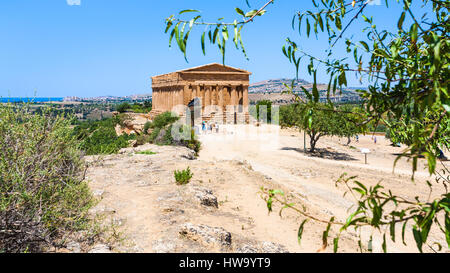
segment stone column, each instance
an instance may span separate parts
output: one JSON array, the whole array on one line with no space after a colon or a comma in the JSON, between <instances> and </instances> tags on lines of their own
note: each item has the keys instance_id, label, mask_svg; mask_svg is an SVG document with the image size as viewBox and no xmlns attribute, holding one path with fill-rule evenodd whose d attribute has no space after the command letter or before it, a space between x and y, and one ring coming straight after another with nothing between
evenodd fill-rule
<instances>
[{"instance_id":1,"label":"stone column","mask_svg":"<svg viewBox=\"0 0 450 273\"><path fill-rule=\"evenodd\" d=\"M231 103L233 106L234 111L236 111L236 106L238 103L237 86L233 85L231 87Z\"/></svg>"},{"instance_id":2,"label":"stone column","mask_svg":"<svg viewBox=\"0 0 450 273\"><path fill-rule=\"evenodd\" d=\"M168 94L169 90L167 89L165 90L164 91L165 102L164 111L167 111L169 106L169 98Z\"/></svg>"},{"instance_id":3,"label":"stone column","mask_svg":"<svg viewBox=\"0 0 450 273\"><path fill-rule=\"evenodd\" d=\"M184 87L183 96L183 104L187 106L190 101L190 92L189 85L186 84Z\"/></svg>"},{"instance_id":4,"label":"stone column","mask_svg":"<svg viewBox=\"0 0 450 273\"><path fill-rule=\"evenodd\" d=\"M180 105L184 105L184 86L180 86L178 87L179 91L178 104Z\"/></svg>"},{"instance_id":5,"label":"stone column","mask_svg":"<svg viewBox=\"0 0 450 273\"><path fill-rule=\"evenodd\" d=\"M215 86L210 86L211 94L211 105L217 105L218 101L217 103L217 87Z\"/></svg>"},{"instance_id":6,"label":"stone column","mask_svg":"<svg viewBox=\"0 0 450 273\"><path fill-rule=\"evenodd\" d=\"M156 93L157 94L155 89L153 87L152 89L152 108L155 109L157 108L155 108L156 102L156 95L157 97Z\"/></svg>"},{"instance_id":7,"label":"stone column","mask_svg":"<svg viewBox=\"0 0 450 273\"><path fill-rule=\"evenodd\" d=\"M164 108L162 109L164 113L167 109L167 92L166 88L164 88L163 93L164 99L163 97L164 101Z\"/></svg>"},{"instance_id":8,"label":"stone column","mask_svg":"<svg viewBox=\"0 0 450 273\"><path fill-rule=\"evenodd\" d=\"M160 110L161 109L162 97L162 93L160 89L158 89L157 92L157 97L156 102L157 100L157 106L156 110Z\"/></svg>"},{"instance_id":9,"label":"stone column","mask_svg":"<svg viewBox=\"0 0 450 273\"><path fill-rule=\"evenodd\" d=\"M165 106L165 94L164 89L160 89L159 92L159 106L160 104L159 110L163 111Z\"/></svg>"},{"instance_id":10,"label":"stone column","mask_svg":"<svg viewBox=\"0 0 450 273\"><path fill-rule=\"evenodd\" d=\"M243 85L243 110L245 118L245 123L249 123L250 121L249 110L249 106L248 89L249 85Z\"/></svg>"},{"instance_id":11,"label":"stone column","mask_svg":"<svg viewBox=\"0 0 450 273\"><path fill-rule=\"evenodd\" d=\"M176 86L172 87L171 96L171 111L175 109L172 109L175 107L176 103L176 91L175 87Z\"/></svg>"},{"instance_id":12,"label":"stone column","mask_svg":"<svg viewBox=\"0 0 450 273\"><path fill-rule=\"evenodd\" d=\"M201 100L202 110L204 110L205 106L205 95L206 91L205 89L205 85L201 85L203 86L199 86L199 92L200 90L199 95Z\"/></svg>"},{"instance_id":13,"label":"stone column","mask_svg":"<svg viewBox=\"0 0 450 273\"><path fill-rule=\"evenodd\" d=\"M170 86L167 92L167 111L171 111L172 97L172 90Z\"/></svg>"},{"instance_id":14,"label":"stone column","mask_svg":"<svg viewBox=\"0 0 450 273\"><path fill-rule=\"evenodd\" d=\"M223 86L218 86L217 89L219 100L218 98L219 102L218 100L218 105L222 110L223 112L225 107L224 102L224 97L225 87Z\"/></svg>"},{"instance_id":15,"label":"stone column","mask_svg":"<svg viewBox=\"0 0 450 273\"><path fill-rule=\"evenodd\" d=\"M200 89L199 85L194 85L194 98L199 97L199 87Z\"/></svg>"},{"instance_id":16,"label":"stone column","mask_svg":"<svg viewBox=\"0 0 450 273\"><path fill-rule=\"evenodd\" d=\"M249 101L248 94L248 85L244 85L243 88L243 100L244 112L248 112Z\"/></svg>"},{"instance_id":17,"label":"stone column","mask_svg":"<svg viewBox=\"0 0 450 273\"><path fill-rule=\"evenodd\" d=\"M210 108L209 110L211 103L211 86L205 86L204 101L204 106L206 110L206 112L205 114L209 115L210 113Z\"/></svg>"}]
</instances>

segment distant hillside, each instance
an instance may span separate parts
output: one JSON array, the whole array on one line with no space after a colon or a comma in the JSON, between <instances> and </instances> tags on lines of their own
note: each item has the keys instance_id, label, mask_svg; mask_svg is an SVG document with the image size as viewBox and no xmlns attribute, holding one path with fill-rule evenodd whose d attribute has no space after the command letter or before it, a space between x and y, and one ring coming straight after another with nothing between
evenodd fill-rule
<instances>
[{"instance_id":1,"label":"distant hillside","mask_svg":"<svg viewBox=\"0 0 450 273\"><path fill-rule=\"evenodd\" d=\"M289 103L293 102L293 96L286 94L279 94L287 89L283 84L291 85L293 79L280 78L282 79L272 79L251 84L249 87L250 100L254 102L260 100L267 99L279 104ZM359 99L358 93L354 91L358 88L349 87L344 89L341 94L338 90L335 96L331 95L330 98L332 101L337 102L358 101ZM294 89L295 93L303 94L301 87L302 86L309 91L312 91L313 84L302 79L300 79L295 83L299 83ZM326 93L328 86L327 84L318 84L318 88L320 93L321 101L326 101Z\"/></svg>"}]
</instances>

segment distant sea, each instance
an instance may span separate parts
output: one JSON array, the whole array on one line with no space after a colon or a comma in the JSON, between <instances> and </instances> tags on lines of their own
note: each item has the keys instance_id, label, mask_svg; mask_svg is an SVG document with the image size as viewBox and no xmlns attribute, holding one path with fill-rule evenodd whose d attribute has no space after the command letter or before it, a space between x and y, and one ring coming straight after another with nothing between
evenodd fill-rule
<instances>
[{"instance_id":1,"label":"distant sea","mask_svg":"<svg viewBox=\"0 0 450 273\"><path fill-rule=\"evenodd\" d=\"M14 97L6 98L0 97L0 103L17 102L32 102L36 103L47 102L59 102L63 101L63 98L58 97L52 98L37 97L33 98L18 97Z\"/></svg>"}]
</instances>

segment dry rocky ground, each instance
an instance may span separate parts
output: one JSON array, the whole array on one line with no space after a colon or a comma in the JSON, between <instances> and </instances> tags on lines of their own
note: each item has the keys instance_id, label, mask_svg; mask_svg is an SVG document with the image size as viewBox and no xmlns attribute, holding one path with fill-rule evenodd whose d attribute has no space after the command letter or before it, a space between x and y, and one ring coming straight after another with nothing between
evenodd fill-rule
<instances>
[{"instance_id":1,"label":"dry rocky ground","mask_svg":"<svg viewBox=\"0 0 450 273\"><path fill-rule=\"evenodd\" d=\"M392 167L397 153L404 148L393 147L381 136L375 145L370 136L361 136L358 144L354 142L349 146L345 146L346 141L335 138L323 138L319 142L322 153L313 156L302 153L303 135L293 130L279 130L272 127L236 126L223 127L220 134L201 135L203 149L197 159L188 148L150 145L124 149L117 155L86 157L90 165L87 178L93 191L101 200L92 212L105 215L122 234L123 241L108 246L98 245L89 251L101 252L315 252L322 247L322 233L327 225L311 221L306 224L301 246L297 242L297 230L304 218L290 209L284 210L281 218L278 214L279 206L269 216L266 204L259 193L261 187L284 190L290 201L302 207L311 214L326 220L333 216L342 221L349 214L348 210L354 202L349 195L343 196L344 186L335 186L336 181L342 173L346 172L350 175L358 175L359 180L369 185L374 185L380 181L395 193L407 198L426 197L430 194L424 180L433 181L424 170L419 170L413 183L410 178L410 163L405 160L400 160L393 174ZM340 252L358 252L357 235L351 231L341 235L339 247ZM409 231L406 237L407 244L388 242L388 252L416 252L416 246ZM195 174L190 183L183 186L176 185L173 171L188 168ZM430 239L446 245L443 235L432 228ZM381 251L381 238L379 232L374 232L374 251ZM370 148L372 152L369 156L369 164L364 164L364 156L359 152L359 148ZM362 235L365 248L371 231L363 230ZM153 151L152 155L139 154L140 151ZM336 234L338 228L331 228L331 236ZM435 188L431 195L439 195L439 189ZM333 247L329 247L323 251L330 252ZM419 166L424 167L422 160Z\"/></svg>"}]
</instances>

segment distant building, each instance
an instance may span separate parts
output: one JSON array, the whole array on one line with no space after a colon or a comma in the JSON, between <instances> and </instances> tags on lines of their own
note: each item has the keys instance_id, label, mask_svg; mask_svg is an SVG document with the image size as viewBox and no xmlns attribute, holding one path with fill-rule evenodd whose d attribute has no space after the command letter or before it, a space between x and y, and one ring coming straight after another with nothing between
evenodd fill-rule
<instances>
[{"instance_id":1,"label":"distant building","mask_svg":"<svg viewBox=\"0 0 450 273\"><path fill-rule=\"evenodd\" d=\"M211 120L221 123L241 123L248 122L249 118L248 109L249 101L248 97L249 77L251 73L247 71L215 63L201 66L152 77L152 87L153 91L152 100L152 117L167 111L173 111L180 116L186 116L187 111L191 111L191 116L193 116L193 106L197 104L200 111L199 120L192 120L192 123Z\"/></svg>"}]
</instances>

